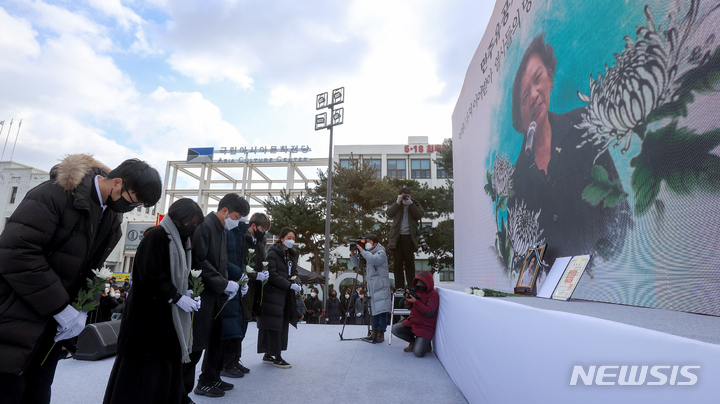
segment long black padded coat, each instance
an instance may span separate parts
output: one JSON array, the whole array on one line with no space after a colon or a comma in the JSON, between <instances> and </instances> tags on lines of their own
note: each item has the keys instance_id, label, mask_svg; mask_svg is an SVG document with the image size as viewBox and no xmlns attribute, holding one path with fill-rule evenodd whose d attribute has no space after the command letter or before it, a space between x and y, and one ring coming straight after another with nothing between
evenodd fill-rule
<instances>
[{"instance_id":1,"label":"long black padded coat","mask_svg":"<svg viewBox=\"0 0 720 404\"><path fill-rule=\"evenodd\" d=\"M284 320L296 327L298 318L296 307L295 292L290 289L291 283L290 278L297 275L297 264L299 255L297 251L293 249L284 250L282 243L276 243L269 248L267 255L269 278L264 287L264 295L262 299L261 314L257 322L258 329L281 331ZM288 269L290 266L290 274Z\"/></svg>"},{"instance_id":2,"label":"long black padded coat","mask_svg":"<svg viewBox=\"0 0 720 404\"><path fill-rule=\"evenodd\" d=\"M122 214L107 211L100 226L101 208L96 196L94 181L96 175L106 176L110 169L87 154L76 154L68 156L51 170L49 180L30 190L10 217L0 238L0 372L22 374L34 352L38 351L39 341L50 338L49 333L55 334L57 325L52 315L59 312L76 299L79 290L86 285L86 278L93 276L91 270L101 266L121 237Z\"/></svg>"}]
</instances>

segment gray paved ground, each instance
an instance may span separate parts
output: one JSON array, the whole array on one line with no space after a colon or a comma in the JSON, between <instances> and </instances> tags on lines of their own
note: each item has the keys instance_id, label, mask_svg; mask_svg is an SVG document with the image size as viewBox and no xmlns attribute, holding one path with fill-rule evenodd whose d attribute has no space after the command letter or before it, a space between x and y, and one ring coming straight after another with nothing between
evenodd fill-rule
<instances>
[{"instance_id":1,"label":"gray paved ground","mask_svg":"<svg viewBox=\"0 0 720 404\"><path fill-rule=\"evenodd\" d=\"M292 364L292 369L281 369L261 362L262 355L256 354L257 330L252 322L243 345L243 362L252 372L241 379L224 379L237 386L221 398L210 398L191 396L198 404L209 403L338 403L354 404L388 402L418 402L412 399L421 391L423 396L422 402L449 403L467 403L435 356L431 353L422 359L401 351L407 344L394 338L392 345L384 344L374 345L359 341L339 341L340 326L300 324L298 330L290 327L289 350L282 357ZM114 358L107 359L95 362L64 360L59 363L53 387L52 404L101 403ZM345 332L345 338L365 336L367 326L348 326Z\"/></svg>"}]
</instances>

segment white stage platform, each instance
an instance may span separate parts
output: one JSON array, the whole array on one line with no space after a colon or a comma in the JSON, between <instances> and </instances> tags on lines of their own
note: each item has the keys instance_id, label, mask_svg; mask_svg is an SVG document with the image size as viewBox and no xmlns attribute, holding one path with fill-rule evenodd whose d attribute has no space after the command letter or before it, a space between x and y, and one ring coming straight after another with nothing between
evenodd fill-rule
<instances>
[{"instance_id":1,"label":"white stage platform","mask_svg":"<svg viewBox=\"0 0 720 404\"><path fill-rule=\"evenodd\" d=\"M395 338L391 346L387 344L388 331L385 344L371 344L359 341L340 341L338 334L343 326L299 324L299 329L290 328L289 350L282 356L293 365L291 369L281 369L261 362L262 355L256 353L257 331L254 323L250 323L247 337L243 344L243 362L252 372L239 379L223 379L236 385L221 398L209 398L191 395L197 404L244 403L287 403L291 402L321 404L340 403L354 404L387 402L391 403L412 402L463 403L467 402L432 352L422 359L401 350L408 344ZM113 357L95 362L64 360L59 362L53 387L52 404L101 403L109 375L114 361ZM344 338L362 337L367 334L367 326L347 326Z\"/></svg>"},{"instance_id":2,"label":"white stage platform","mask_svg":"<svg viewBox=\"0 0 720 404\"><path fill-rule=\"evenodd\" d=\"M478 297L440 287L440 308L435 340L436 354L452 379L470 403L615 403L716 403L720 393L720 346L704 341L719 342L720 318L631 307L591 302L560 302L528 297L500 298ZM630 374L633 365L638 367L634 380L639 380L643 365L648 367L643 385L621 385L619 375L624 365ZM575 366L581 366L582 375L576 378L576 385L570 385ZM691 386L693 377L684 377L683 366L700 366L684 370L694 376L697 382ZM589 315L564 312L559 309L583 311ZM664 324L665 319L680 320L674 324ZM666 333L669 332L698 338L692 339ZM661 376L652 376L653 366L666 366L653 369ZM594 377L588 377L594 365ZM628 380L627 373L621 380ZM619 321L608 321L616 317Z\"/></svg>"}]
</instances>

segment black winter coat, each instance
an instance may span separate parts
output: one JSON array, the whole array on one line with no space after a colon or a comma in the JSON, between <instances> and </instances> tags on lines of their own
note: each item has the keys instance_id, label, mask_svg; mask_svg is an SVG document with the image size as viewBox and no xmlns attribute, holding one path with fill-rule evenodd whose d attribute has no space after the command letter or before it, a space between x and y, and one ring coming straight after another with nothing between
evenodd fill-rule
<instances>
[{"instance_id":1,"label":"black winter coat","mask_svg":"<svg viewBox=\"0 0 720 404\"><path fill-rule=\"evenodd\" d=\"M314 324L319 324L319 319L322 314L322 304L321 300L317 297L307 297L304 302L306 309L306 318L307 323Z\"/></svg>"},{"instance_id":2,"label":"black winter coat","mask_svg":"<svg viewBox=\"0 0 720 404\"><path fill-rule=\"evenodd\" d=\"M282 243L275 243L268 251L267 256L269 279L264 288L264 295L261 310L261 315L258 319L257 329L281 331L284 322L288 322L296 327L298 317L296 307L295 292L290 289L292 283L289 279L293 276L297 276L298 252L293 249L284 250ZM291 273L287 274L289 266Z\"/></svg>"},{"instance_id":3,"label":"black winter coat","mask_svg":"<svg viewBox=\"0 0 720 404\"><path fill-rule=\"evenodd\" d=\"M260 303L262 288L262 283L256 281L256 275L251 275L250 277L248 293L243 298L243 305L245 321L247 322L251 321L253 317L259 317L260 313ZM261 240L256 239L253 242L253 237L248 231L245 235L245 241L244 245L245 253L245 257L249 257L248 249L254 249L254 258L250 264L256 272L260 272L264 270L262 262L266 261L266 240L264 234Z\"/></svg>"},{"instance_id":4,"label":"black winter coat","mask_svg":"<svg viewBox=\"0 0 720 404\"><path fill-rule=\"evenodd\" d=\"M172 319L172 301L177 301L180 297L176 288L172 283L169 253L170 240L164 228L158 226L148 231L138 246L133 267L133 285L124 309L118 343L118 355L133 355L140 356L151 355L171 359L181 358L181 349Z\"/></svg>"},{"instance_id":5,"label":"black winter coat","mask_svg":"<svg viewBox=\"0 0 720 404\"><path fill-rule=\"evenodd\" d=\"M246 260L244 254L245 233L247 228L246 223L241 223L234 229L227 232L228 260L227 272L229 280L239 281L243 274L245 268L244 264ZM244 309L242 303L240 290L234 297L225 304L226 298L222 296L221 301L225 305L221 312L222 324L222 339L226 339L243 338Z\"/></svg>"},{"instance_id":6,"label":"black winter coat","mask_svg":"<svg viewBox=\"0 0 720 404\"><path fill-rule=\"evenodd\" d=\"M193 330L193 352L197 352L207 348L214 318L220 308L220 297L228 285L227 270L228 257L227 246L227 233L214 212L210 212L198 227L193 236L193 268L202 270L201 277L205 289L201 295L201 307L195 315Z\"/></svg>"},{"instance_id":7,"label":"black winter coat","mask_svg":"<svg viewBox=\"0 0 720 404\"><path fill-rule=\"evenodd\" d=\"M88 155L77 154L68 156L51 170L50 179L29 191L10 217L0 238L0 372L19 374L23 372L43 333L55 333L57 324L51 315L58 313L77 297L78 292L86 283L86 278L93 276L91 270L100 267L120 239L122 215L108 209L103 216L93 181L96 175L104 176L111 170Z\"/></svg>"},{"instance_id":8,"label":"black winter coat","mask_svg":"<svg viewBox=\"0 0 720 404\"><path fill-rule=\"evenodd\" d=\"M326 304L326 314L327 322L331 324L338 324L341 319L341 313L340 300L337 298L331 298L333 297L327 299Z\"/></svg>"}]
</instances>

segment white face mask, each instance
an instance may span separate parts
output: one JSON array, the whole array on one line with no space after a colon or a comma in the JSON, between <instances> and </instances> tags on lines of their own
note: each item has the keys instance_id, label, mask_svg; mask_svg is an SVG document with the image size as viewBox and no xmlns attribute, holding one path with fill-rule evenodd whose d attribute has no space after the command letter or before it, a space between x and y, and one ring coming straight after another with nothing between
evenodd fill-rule
<instances>
[{"instance_id":1,"label":"white face mask","mask_svg":"<svg viewBox=\"0 0 720 404\"><path fill-rule=\"evenodd\" d=\"M346 299L347 299L351 296L349 294L345 294Z\"/></svg>"},{"instance_id":2,"label":"white face mask","mask_svg":"<svg viewBox=\"0 0 720 404\"><path fill-rule=\"evenodd\" d=\"M283 241L283 244L288 248L292 248L294 244L294 240L288 239L287 239Z\"/></svg>"},{"instance_id":3,"label":"white face mask","mask_svg":"<svg viewBox=\"0 0 720 404\"><path fill-rule=\"evenodd\" d=\"M369 243L369 242L365 244L365 249L367 250L371 250L373 247L372 243Z\"/></svg>"},{"instance_id":4,"label":"white face mask","mask_svg":"<svg viewBox=\"0 0 720 404\"><path fill-rule=\"evenodd\" d=\"M312 292L310 293L311 297L313 297L313 298L317 296L316 293Z\"/></svg>"},{"instance_id":5,"label":"white face mask","mask_svg":"<svg viewBox=\"0 0 720 404\"><path fill-rule=\"evenodd\" d=\"M225 219L225 227L228 231L232 230L238 226L240 221L240 219L236 220L234 220L228 217L228 218Z\"/></svg>"},{"instance_id":6,"label":"white face mask","mask_svg":"<svg viewBox=\"0 0 720 404\"><path fill-rule=\"evenodd\" d=\"M106 295L109 291L109 288L106 287L105 290Z\"/></svg>"}]
</instances>

